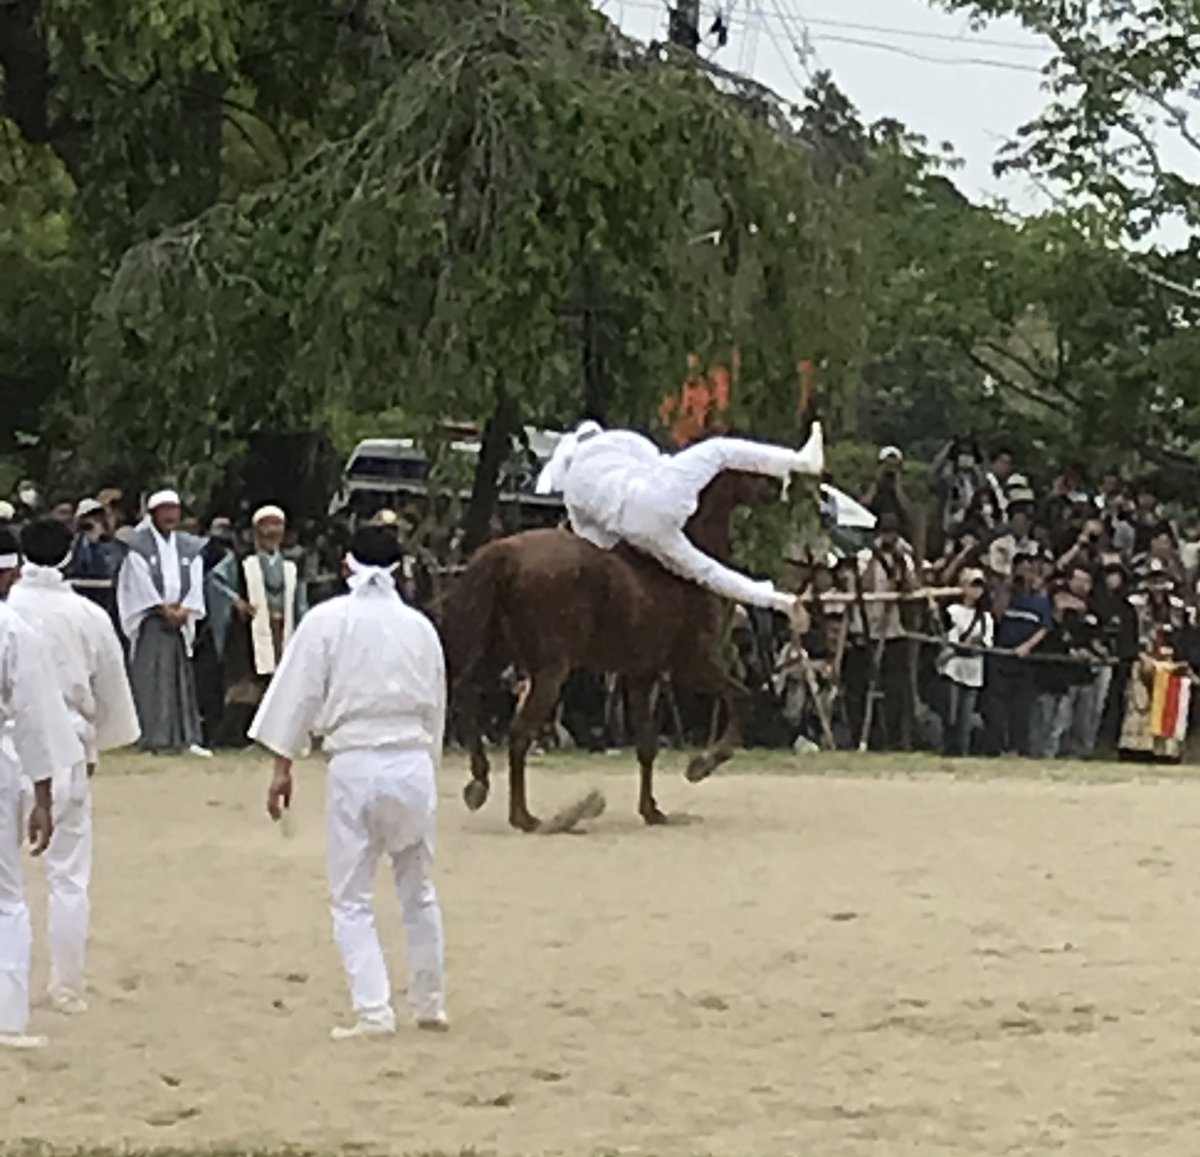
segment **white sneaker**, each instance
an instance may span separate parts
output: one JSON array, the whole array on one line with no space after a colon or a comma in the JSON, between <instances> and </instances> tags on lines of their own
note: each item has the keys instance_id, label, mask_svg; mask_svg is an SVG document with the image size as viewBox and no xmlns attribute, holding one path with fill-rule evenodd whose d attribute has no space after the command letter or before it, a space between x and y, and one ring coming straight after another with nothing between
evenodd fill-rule
<instances>
[{"instance_id":1,"label":"white sneaker","mask_svg":"<svg viewBox=\"0 0 1200 1157\"><path fill-rule=\"evenodd\" d=\"M446 1012L440 1012L431 1017L418 1017L416 1021L417 1028L422 1031L445 1033L450 1031L450 1024Z\"/></svg>"},{"instance_id":2,"label":"white sneaker","mask_svg":"<svg viewBox=\"0 0 1200 1157\"><path fill-rule=\"evenodd\" d=\"M188 752L191 755L198 758L207 759L213 758L213 752L202 746L197 744L189 747Z\"/></svg>"},{"instance_id":3,"label":"white sneaker","mask_svg":"<svg viewBox=\"0 0 1200 1157\"><path fill-rule=\"evenodd\" d=\"M822 425L814 421L810 435L804 447L797 453L796 462L792 469L794 473L813 475L819 475L823 473L825 468L825 456Z\"/></svg>"},{"instance_id":4,"label":"white sneaker","mask_svg":"<svg viewBox=\"0 0 1200 1157\"><path fill-rule=\"evenodd\" d=\"M20 1034L0 1034L0 1048L4 1048L16 1050L31 1050L45 1048L49 1040L44 1036L39 1036Z\"/></svg>"},{"instance_id":5,"label":"white sneaker","mask_svg":"<svg viewBox=\"0 0 1200 1157\"><path fill-rule=\"evenodd\" d=\"M391 1036L395 1034L396 1028L394 1016L386 1018L360 1018L352 1027L335 1027L330 1034L332 1040L340 1041Z\"/></svg>"},{"instance_id":6,"label":"white sneaker","mask_svg":"<svg viewBox=\"0 0 1200 1157\"><path fill-rule=\"evenodd\" d=\"M84 1015L90 1009L86 1000L72 993L52 993L49 1000L53 1008L60 1013L70 1016Z\"/></svg>"}]
</instances>

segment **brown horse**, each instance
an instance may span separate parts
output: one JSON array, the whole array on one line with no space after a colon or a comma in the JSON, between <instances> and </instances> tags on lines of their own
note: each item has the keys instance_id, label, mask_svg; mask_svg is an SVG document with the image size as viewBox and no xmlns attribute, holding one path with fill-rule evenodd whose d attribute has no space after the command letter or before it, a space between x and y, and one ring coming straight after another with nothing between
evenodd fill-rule
<instances>
[{"instance_id":1,"label":"brown horse","mask_svg":"<svg viewBox=\"0 0 1200 1157\"><path fill-rule=\"evenodd\" d=\"M653 765L657 750L654 698L660 676L719 698L725 704L727 725L715 748L694 758L686 778L698 783L731 757L741 742L741 711L747 692L719 663L717 653L722 623L722 601L696 585L672 575L657 562L623 545L605 551L563 529L532 530L493 542L478 552L448 593L440 617L452 697L471 760L472 778L463 790L467 806L475 811L485 804L490 790L489 765L477 716L481 692L511 663L529 676L529 687L515 714L509 731L510 825L527 832L540 826L527 807L525 773L528 750L558 701L565 679L576 668L625 676L641 774L639 812L648 825L668 822L653 795ZM738 506L762 504L779 498L779 483L763 477L729 471L718 476L705 490L686 531L696 546L722 561L730 557L733 512Z\"/></svg>"}]
</instances>

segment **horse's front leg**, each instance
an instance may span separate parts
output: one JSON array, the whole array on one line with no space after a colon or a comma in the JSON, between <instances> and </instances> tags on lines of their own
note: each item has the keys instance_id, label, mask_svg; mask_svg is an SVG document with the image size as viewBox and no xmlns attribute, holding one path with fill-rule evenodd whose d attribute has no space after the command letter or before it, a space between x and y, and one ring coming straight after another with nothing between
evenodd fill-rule
<instances>
[{"instance_id":1,"label":"horse's front leg","mask_svg":"<svg viewBox=\"0 0 1200 1157\"><path fill-rule=\"evenodd\" d=\"M658 747L658 736L656 722L657 680L653 677L628 680L627 686L640 772L639 813L648 825L660 825L668 822L668 817L658 807L653 791L653 769Z\"/></svg>"},{"instance_id":2,"label":"horse's front leg","mask_svg":"<svg viewBox=\"0 0 1200 1157\"><path fill-rule=\"evenodd\" d=\"M723 669L712 659L702 669L686 672L687 682L696 689L716 696L725 708L726 720L725 728L713 748L694 757L689 764L685 774L689 781L695 783L707 778L719 767L732 758L743 743L743 713L751 695L747 687Z\"/></svg>"}]
</instances>

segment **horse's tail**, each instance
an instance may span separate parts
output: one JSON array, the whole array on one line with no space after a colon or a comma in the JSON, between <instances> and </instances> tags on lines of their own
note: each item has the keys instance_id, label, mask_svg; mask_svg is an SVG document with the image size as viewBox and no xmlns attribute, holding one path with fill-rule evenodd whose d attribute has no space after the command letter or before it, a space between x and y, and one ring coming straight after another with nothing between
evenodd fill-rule
<instances>
[{"instance_id":1,"label":"horse's tail","mask_svg":"<svg viewBox=\"0 0 1200 1157\"><path fill-rule=\"evenodd\" d=\"M451 689L482 668L501 638L498 610L508 568L508 553L502 540L479 550L454 582L442 600L437 618L446 658L448 683Z\"/></svg>"}]
</instances>

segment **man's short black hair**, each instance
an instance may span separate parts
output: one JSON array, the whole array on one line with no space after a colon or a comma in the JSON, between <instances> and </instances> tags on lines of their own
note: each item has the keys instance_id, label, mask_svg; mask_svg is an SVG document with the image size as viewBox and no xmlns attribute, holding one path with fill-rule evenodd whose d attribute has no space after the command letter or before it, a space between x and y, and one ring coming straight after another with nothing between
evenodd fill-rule
<instances>
[{"instance_id":1,"label":"man's short black hair","mask_svg":"<svg viewBox=\"0 0 1200 1157\"><path fill-rule=\"evenodd\" d=\"M70 528L58 519L44 518L31 522L22 529L20 541L22 551L28 561L38 566L55 567L61 564L72 551L73 537Z\"/></svg>"},{"instance_id":2,"label":"man's short black hair","mask_svg":"<svg viewBox=\"0 0 1200 1157\"><path fill-rule=\"evenodd\" d=\"M348 548L349 553L363 565L390 568L399 564L403 556L402 548L394 528L377 525L362 525L355 531L350 540Z\"/></svg>"},{"instance_id":3,"label":"man's short black hair","mask_svg":"<svg viewBox=\"0 0 1200 1157\"><path fill-rule=\"evenodd\" d=\"M1001 457L1006 456L1010 458L1015 458L1013 451L1009 445L1001 443L993 448L991 452L990 461L994 462Z\"/></svg>"},{"instance_id":4,"label":"man's short black hair","mask_svg":"<svg viewBox=\"0 0 1200 1157\"><path fill-rule=\"evenodd\" d=\"M10 529L6 527L0 527L0 555L20 555L20 546L16 534Z\"/></svg>"}]
</instances>

